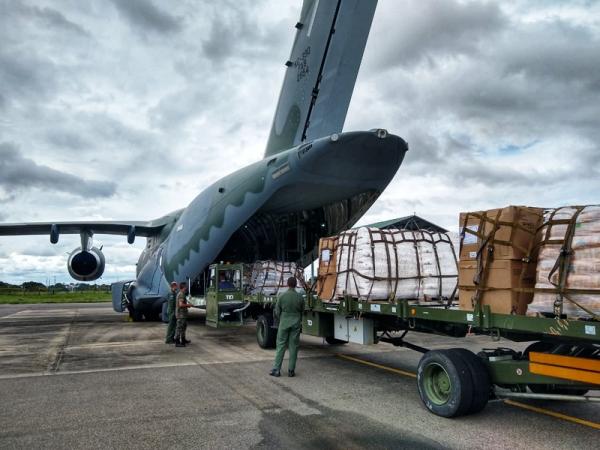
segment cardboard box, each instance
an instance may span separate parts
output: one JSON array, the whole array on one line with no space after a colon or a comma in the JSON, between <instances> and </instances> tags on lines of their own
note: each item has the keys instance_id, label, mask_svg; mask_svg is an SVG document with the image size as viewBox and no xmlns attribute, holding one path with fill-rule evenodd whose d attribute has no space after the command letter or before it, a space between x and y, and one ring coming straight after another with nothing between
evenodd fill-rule
<instances>
[{"instance_id":1,"label":"cardboard box","mask_svg":"<svg viewBox=\"0 0 600 450\"><path fill-rule=\"evenodd\" d=\"M527 263L516 260L495 260L490 263L486 276L479 285L481 292L481 305L490 305L492 312L506 314L526 314L527 306L533 299L533 293L516 291L522 288L533 288L535 284L536 266L535 262ZM473 280L477 273L477 261L460 261L459 266L459 308L465 310L474 310L473 298L478 289Z\"/></svg>"},{"instance_id":2,"label":"cardboard box","mask_svg":"<svg viewBox=\"0 0 600 450\"><path fill-rule=\"evenodd\" d=\"M462 248L460 252L460 260L474 260L478 250L487 237L493 234L488 242L494 249L494 259L521 259L527 256L531 249L537 250L536 244L539 237L536 232L543 222L543 209L523 206L509 206L504 208L483 211L460 213L459 224L462 238ZM499 227L493 232L497 223ZM537 255L531 255L534 259Z\"/></svg>"},{"instance_id":3,"label":"cardboard box","mask_svg":"<svg viewBox=\"0 0 600 450\"><path fill-rule=\"evenodd\" d=\"M338 238L336 236L332 237L321 238L319 244L319 259L318 274L316 288L316 292L319 297L324 300L330 300L334 298L335 294L337 275L337 270L336 263Z\"/></svg>"}]
</instances>

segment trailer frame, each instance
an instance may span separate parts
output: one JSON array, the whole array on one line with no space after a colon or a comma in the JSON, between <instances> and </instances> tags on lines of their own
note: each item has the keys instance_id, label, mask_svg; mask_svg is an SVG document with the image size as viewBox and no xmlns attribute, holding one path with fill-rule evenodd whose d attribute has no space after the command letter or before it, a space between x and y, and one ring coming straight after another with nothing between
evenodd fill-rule
<instances>
[{"instance_id":1,"label":"trailer frame","mask_svg":"<svg viewBox=\"0 0 600 450\"><path fill-rule=\"evenodd\" d=\"M334 324L352 323L359 334L358 343L371 343L386 342L423 353L417 376L420 395L426 407L434 413L446 417L452 417L480 411L490 399L513 394L522 397L591 401L599 401L599 397L585 397L587 390L600 388L600 322L559 317L540 317L500 314L492 312L488 305L476 305L473 311L456 309L448 304L427 306L415 304L409 300L371 301L346 296L332 301L324 301L308 289L304 296L303 333L324 338L329 343L344 343L337 334ZM227 302L235 297L235 313L239 315L239 320L223 323L207 309L207 326L240 326L251 318L257 321L257 341L262 348L274 348L277 325L272 313L277 297L260 293L252 294L241 291L222 293L216 284L206 292L208 302L214 304L210 311L225 311ZM464 349L431 350L407 342L405 338L409 330L461 338L470 335L489 335L494 342L503 338L517 342L533 341L526 351L520 352L500 347L485 349L477 354ZM214 272L237 270L243 271L243 264L213 264ZM245 305L240 311L240 302ZM503 394L502 389L510 390Z\"/></svg>"}]
</instances>

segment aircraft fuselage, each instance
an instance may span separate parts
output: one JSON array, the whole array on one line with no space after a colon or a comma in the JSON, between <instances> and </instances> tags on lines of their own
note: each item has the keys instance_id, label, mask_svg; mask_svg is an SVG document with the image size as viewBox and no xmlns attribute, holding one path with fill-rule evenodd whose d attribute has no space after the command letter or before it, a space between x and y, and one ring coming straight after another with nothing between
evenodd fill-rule
<instances>
[{"instance_id":1,"label":"aircraft fuselage","mask_svg":"<svg viewBox=\"0 0 600 450\"><path fill-rule=\"evenodd\" d=\"M160 236L149 237L149 248L145 249L138 263L138 274L133 295L134 307L139 308L161 303L160 299L166 296L169 282L196 279L208 265L218 259L246 262L258 259L278 259L295 260L305 265L311 262L320 237L334 234L353 225L375 201L395 175L408 148L402 139L383 130L337 134L306 143L266 158L230 174L202 191L183 211L174 213L172 223L163 230Z\"/></svg>"}]
</instances>

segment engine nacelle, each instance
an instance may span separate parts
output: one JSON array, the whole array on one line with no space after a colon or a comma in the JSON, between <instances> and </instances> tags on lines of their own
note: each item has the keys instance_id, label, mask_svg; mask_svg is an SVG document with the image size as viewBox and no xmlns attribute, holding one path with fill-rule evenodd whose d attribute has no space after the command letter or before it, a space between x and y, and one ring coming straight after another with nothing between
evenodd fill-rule
<instances>
[{"instance_id":1,"label":"engine nacelle","mask_svg":"<svg viewBox=\"0 0 600 450\"><path fill-rule=\"evenodd\" d=\"M97 279L102 276L105 268L105 258L102 252L98 248L94 247L87 251L82 251L82 247L77 247L69 256L67 265L70 276L79 281L92 281Z\"/></svg>"}]
</instances>

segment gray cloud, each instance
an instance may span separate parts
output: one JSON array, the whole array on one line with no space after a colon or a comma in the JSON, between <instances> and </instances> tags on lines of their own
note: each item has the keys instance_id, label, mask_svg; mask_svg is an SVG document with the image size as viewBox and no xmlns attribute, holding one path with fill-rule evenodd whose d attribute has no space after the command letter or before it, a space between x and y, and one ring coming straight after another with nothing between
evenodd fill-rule
<instances>
[{"instance_id":1,"label":"gray cloud","mask_svg":"<svg viewBox=\"0 0 600 450\"><path fill-rule=\"evenodd\" d=\"M7 102L16 97L21 98L34 98L47 97L53 94L56 84L56 65L48 58L36 55L34 52L23 54L16 49L12 51L0 48L0 94L4 100L2 102Z\"/></svg>"},{"instance_id":2,"label":"gray cloud","mask_svg":"<svg viewBox=\"0 0 600 450\"><path fill-rule=\"evenodd\" d=\"M455 58L462 54L470 54L478 51L480 44L505 27L508 20L497 3L463 2L448 0L439 0L419 1L415 0L396 5L395 14L386 18L385 25L388 32L389 46L377 52L380 65L387 68L398 65L409 67L424 60L436 66L440 57L450 57Z\"/></svg>"},{"instance_id":3,"label":"gray cloud","mask_svg":"<svg viewBox=\"0 0 600 450\"><path fill-rule=\"evenodd\" d=\"M136 27L144 31L151 31L166 34L180 31L182 26L181 19L170 14L158 8L149 0L111 0L121 14Z\"/></svg>"},{"instance_id":4,"label":"gray cloud","mask_svg":"<svg viewBox=\"0 0 600 450\"><path fill-rule=\"evenodd\" d=\"M210 30L207 38L202 41L202 57L218 65L231 58L237 58L236 63L248 63L250 58L273 59L273 51L278 45L281 40L286 38L290 32L290 26L280 22L275 24L264 23L263 18L257 12L263 1L230 1L227 8L223 8L220 3L209 8Z\"/></svg>"},{"instance_id":5,"label":"gray cloud","mask_svg":"<svg viewBox=\"0 0 600 450\"><path fill-rule=\"evenodd\" d=\"M0 186L7 192L33 187L60 191L87 198L110 197L116 193L116 185L111 182L104 182L85 180L79 177L56 170L46 166L36 164L33 160L24 157L16 146L8 142L0 143Z\"/></svg>"},{"instance_id":6,"label":"gray cloud","mask_svg":"<svg viewBox=\"0 0 600 450\"><path fill-rule=\"evenodd\" d=\"M183 90L166 96L161 99L158 104L149 110L148 115L151 124L154 127L165 129L176 127L181 127L194 118L206 114L206 109L198 106L201 105L212 105L220 90L216 84L213 91L207 84L197 87L190 86Z\"/></svg>"},{"instance_id":7,"label":"gray cloud","mask_svg":"<svg viewBox=\"0 0 600 450\"><path fill-rule=\"evenodd\" d=\"M61 254L60 250L53 246L47 245L42 245L38 247L28 247L24 249L19 253L29 256L44 257L49 257L56 256Z\"/></svg>"},{"instance_id":8,"label":"gray cloud","mask_svg":"<svg viewBox=\"0 0 600 450\"><path fill-rule=\"evenodd\" d=\"M84 151L94 147L94 145L86 139L82 137L77 133L70 130L52 129L46 133L47 141L57 147L65 149L80 150Z\"/></svg>"},{"instance_id":9,"label":"gray cloud","mask_svg":"<svg viewBox=\"0 0 600 450\"><path fill-rule=\"evenodd\" d=\"M150 219L188 204L204 186L261 157L279 92L301 2L294 0L224 0L217 2L194 0L171 2L114 0L115 7L100 8L89 2L0 2L0 142L15 143L0 147L0 212L10 221L40 220ZM598 5L592 3L512 2L445 0L380 0L346 123L346 131L384 127L406 138L411 148L397 176L372 208L364 223L416 213L452 228L459 210L500 206L509 201L543 205L596 202L600 184L600 87ZM140 247L126 252L113 246L123 240L104 242L117 253L115 271L135 262ZM0 244L11 253L29 252L30 240L3 239ZM81 180L81 173L119 184ZM90 195L71 195L78 184ZM67 279L61 266L55 273Z\"/></svg>"},{"instance_id":10,"label":"gray cloud","mask_svg":"<svg viewBox=\"0 0 600 450\"><path fill-rule=\"evenodd\" d=\"M55 9L49 8L29 7L22 5L20 7L23 12L40 20L45 25L52 27L61 29L65 31L73 33L80 36L89 37L89 33L81 26L69 20L61 13Z\"/></svg>"},{"instance_id":11,"label":"gray cloud","mask_svg":"<svg viewBox=\"0 0 600 450\"><path fill-rule=\"evenodd\" d=\"M205 56L214 61L222 61L228 58L232 53L235 48L235 35L239 34L234 32L232 37L231 27L219 21L213 21L209 37L202 44L202 48Z\"/></svg>"}]
</instances>

